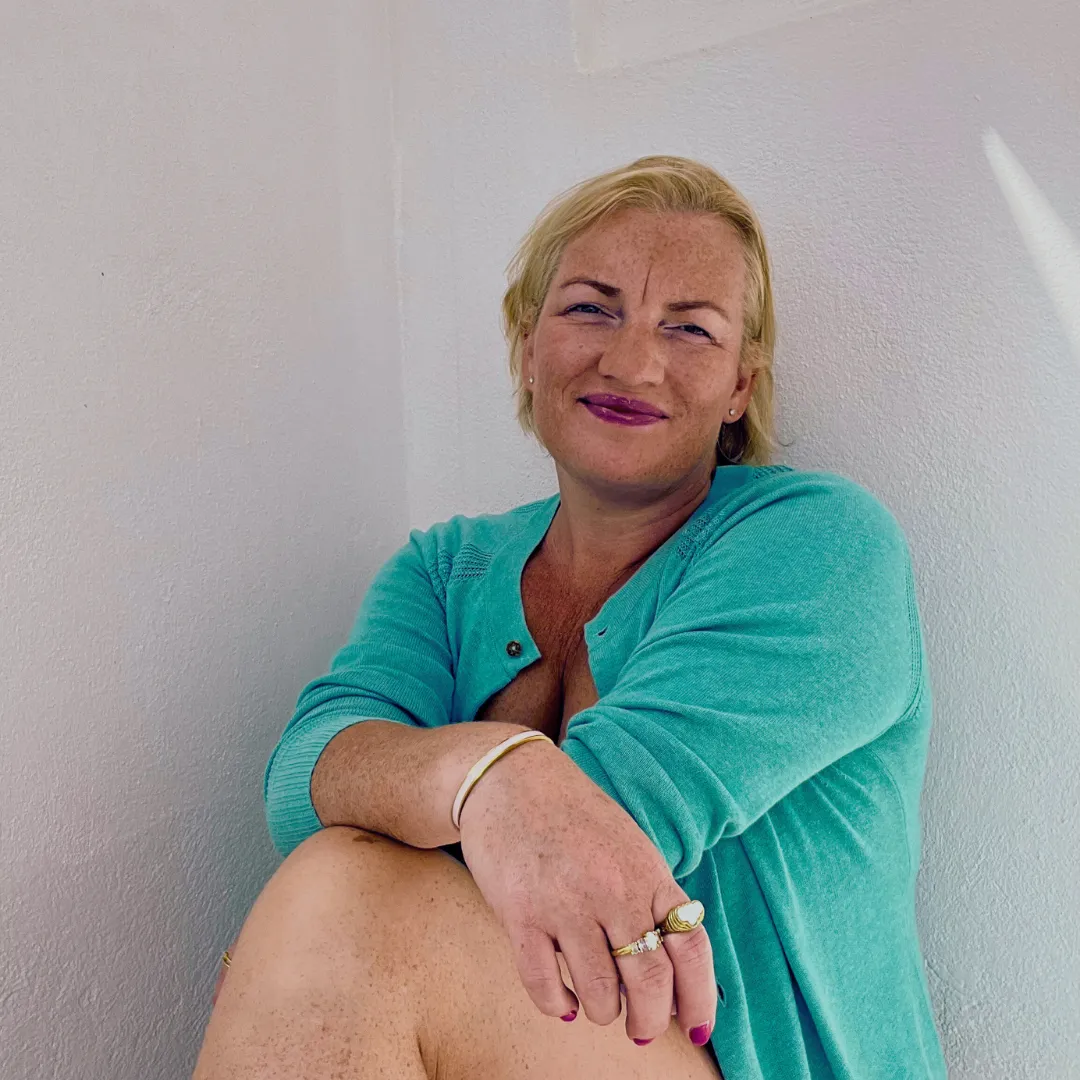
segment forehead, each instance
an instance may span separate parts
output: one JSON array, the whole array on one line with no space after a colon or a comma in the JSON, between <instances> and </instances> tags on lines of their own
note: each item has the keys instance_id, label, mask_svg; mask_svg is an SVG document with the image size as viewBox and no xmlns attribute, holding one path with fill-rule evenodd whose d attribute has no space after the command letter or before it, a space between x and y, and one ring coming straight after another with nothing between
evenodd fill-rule
<instances>
[{"instance_id":1,"label":"forehead","mask_svg":"<svg viewBox=\"0 0 1080 1080\"><path fill-rule=\"evenodd\" d=\"M640 287L647 273L651 284L711 286L715 289L727 286L734 292L741 288L745 271L745 257L741 239L735 227L725 220L699 213L658 213L634 208L617 212L591 226L573 239L564 250L559 266L559 274L585 272L625 289L635 284Z\"/></svg>"}]
</instances>

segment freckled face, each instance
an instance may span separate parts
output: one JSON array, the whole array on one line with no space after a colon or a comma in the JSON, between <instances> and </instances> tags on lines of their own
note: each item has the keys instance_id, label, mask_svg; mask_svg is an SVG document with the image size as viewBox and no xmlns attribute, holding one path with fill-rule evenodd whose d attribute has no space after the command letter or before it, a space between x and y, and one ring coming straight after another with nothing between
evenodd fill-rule
<instances>
[{"instance_id":1,"label":"freckled face","mask_svg":"<svg viewBox=\"0 0 1080 1080\"><path fill-rule=\"evenodd\" d=\"M733 225L700 214L658 214L633 208L618 212L575 238L565 250L532 333L527 337L522 354L523 378L533 393L533 418L541 440L558 465L576 478L614 487L668 488L704 469L711 471L721 424L739 419L748 403L754 380L739 370L746 274L743 246ZM664 418L645 426L626 426L600 417L579 399L604 393L643 401L665 413Z\"/></svg>"}]
</instances>

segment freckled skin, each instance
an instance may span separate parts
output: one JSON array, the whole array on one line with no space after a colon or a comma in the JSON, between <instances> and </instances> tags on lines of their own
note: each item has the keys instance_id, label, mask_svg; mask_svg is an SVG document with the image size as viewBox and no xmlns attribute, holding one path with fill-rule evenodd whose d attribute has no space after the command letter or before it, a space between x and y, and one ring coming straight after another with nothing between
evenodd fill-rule
<instances>
[{"instance_id":1,"label":"freckled skin","mask_svg":"<svg viewBox=\"0 0 1080 1080\"><path fill-rule=\"evenodd\" d=\"M675 1024L645 1048L633 1045L618 1022L599 1026L580 1015L571 1024L539 1013L520 984L508 940L464 867L442 851L414 849L390 839L351 828L333 827L314 834L288 857L257 900L238 940L194 1075L195 1080L365 1080L376 1077L397 1080L513 1080L535 1076L588 1077L598 1080L715 1080L719 1073L704 1049L692 1046Z\"/></svg>"},{"instance_id":2,"label":"freckled skin","mask_svg":"<svg viewBox=\"0 0 1080 1080\"><path fill-rule=\"evenodd\" d=\"M743 249L734 226L702 215L650 213L626 210L582 233L566 247L535 327L522 348L522 376L533 395L533 418L540 439L555 461L561 500L549 537L571 580L594 580L621 571L648 555L684 522L708 492L721 425L743 416L755 382L740 366L746 274ZM647 401L667 414L667 418L645 428L608 424L594 417L577 399L596 391ZM672 301L709 299L729 314L730 320L707 308L672 313L665 306ZM619 287L622 295L610 298L585 283L559 289L562 281L581 276Z\"/></svg>"},{"instance_id":3,"label":"freckled skin","mask_svg":"<svg viewBox=\"0 0 1080 1080\"><path fill-rule=\"evenodd\" d=\"M440 850L419 850L375 834L337 825L314 834L288 857L262 892L243 927L209 1023L193 1080L292 1080L381 1077L387 1080L515 1080L519 1077L589 1077L595 1080L712 1080L722 1075L704 1048L693 1046L675 1021L647 1046L635 1046L621 1022L563 1021L539 1011L522 986L511 943L467 868ZM581 275L619 287L615 298L582 284L550 293L522 352L523 378L531 383L536 429L555 462L562 499L532 573L537 638L544 638L544 594L574 597L583 612L592 610L691 515L709 490L720 426L743 415L754 381L739 367L746 268L735 228L702 215L659 215L625 210L576 238L564 253L554 284ZM528 691L550 700L546 724L556 733L571 713L594 700L596 690L574 659L581 618L565 619L550 625L552 672L538 664ZM633 427L604 423L577 401L597 391L645 400L668 414L656 425ZM671 301L705 298L727 311L728 319L708 309L673 312ZM507 693L491 709L515 709L521 694ZM573 983L561 952L557 954L565 991Z\"/></svg>"}]
</instances>

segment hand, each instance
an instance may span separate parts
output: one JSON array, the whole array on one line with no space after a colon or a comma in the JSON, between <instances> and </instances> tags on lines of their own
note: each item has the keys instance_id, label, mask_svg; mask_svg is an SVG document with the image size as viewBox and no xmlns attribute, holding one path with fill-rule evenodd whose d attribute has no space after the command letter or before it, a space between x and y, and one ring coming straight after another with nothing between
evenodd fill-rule
<instances>
[{"instance_id":1,"label":"hand","mask_svg":"<svg viewBox=\"0 0 1080 1080\"><path fill-rule=\"evenodd\" d=\"M703 925L687 933L666 935L661 949L613 959L609 949L627 944L658 924L672 907L690 899L674 880L661 854L629 814L584 774L564 752L548 744L533 741L513 749L488 770L467 798L461 814L461 849L475 882L510 937L520 978L540 1011L554 1017L576 1012L578 998L591 1022L607 1025L621 1015L620 978L626 989L628 1037L646 1041L666 1032L676 1001L679 1026L699 1045L707 1040L715 1019L717 996L711 946ZM555 949L562 952L573 983L573 994L563 983Z\"/></svg>"}]
</instances>

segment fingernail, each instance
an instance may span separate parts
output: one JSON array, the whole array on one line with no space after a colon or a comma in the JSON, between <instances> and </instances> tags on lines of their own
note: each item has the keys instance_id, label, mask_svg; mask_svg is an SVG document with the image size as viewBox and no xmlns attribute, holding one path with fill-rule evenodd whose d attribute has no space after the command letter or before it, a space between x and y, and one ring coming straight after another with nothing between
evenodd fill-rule
<instances>
[{"instance_id":1,"label":"fingernail","mask_svg":"<svg viewBox=\"0 0 1080 1080\"><path fill-rule=\"evenodd\" d=\"M574 1020L577 1014L577 1009L562 1016L560 1019L566 1022L570 1022Z\"/></svg>"},{"instance_id":2,"label":"fingernail","mask_svg":"<svg viewBox=\"0 0 1080 1080\"><path fill-rule=\"evenodd\" d=\"M654 1040L650 1039L640 1039L634 1038L633 1040L636 1045L643 1046L648 1044Z\"/></svg>"},{"instance_id":3,"label":"fingernail","mask_svg":"<svg viewBox=\"0 0 1080 1080\"><path fill-rule=\"evenodd\" d=\"M704 1024L691 1029L690 1036L691 1041L694 1045L701 1046L708 1042L709 1038L711 1025Z\"/></svg>"}]
</instances>

